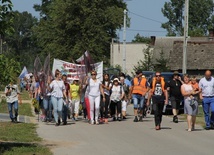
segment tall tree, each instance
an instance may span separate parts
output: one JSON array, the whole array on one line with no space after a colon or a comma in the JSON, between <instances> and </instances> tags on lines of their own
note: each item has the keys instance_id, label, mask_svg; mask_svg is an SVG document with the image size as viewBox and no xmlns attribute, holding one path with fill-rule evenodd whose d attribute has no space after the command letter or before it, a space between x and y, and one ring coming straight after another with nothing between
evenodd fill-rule
<instances>
[{"instance_id":1,"label":"tall tree","mask_svg":"<svg viewBox=\"0 0 214 155\"><path fill-rule=\"evenodd\" d=\"M214 3L213 5L213 0L190 0L189 3L189 35L192 36L202 36L207 35L208 30L213 27L214 16L213 15L213 9ZM170 2L165 2L164 6L161 10L163 14L168 20L167 22L162 24L162 28L166 29L168 33L167 35L170 36L182 36L183 34L184 9L185 5L185 0L170 0Z\"/></svg>"},{"instance_id":2,"label":"tall tree","mask_svg":"<svg viewBox=\"0 0 214 155\"><path fill-rule=\"evenodd\" d=\"M15 11L14 13L13 11L14 17L14 22L12 26L13 30L14 28L14 33L5 35L5 40L10 49L9 51L5 51L5 55L9 56L14 58L21 63L21 66L29 66L29 64L32 64L33 66L33 61L36 56L38 50L36 47L36 41L35 43L36 38L34 37L32 29L37 23L37 19L27 12L23 12L21 13L17 11Z\"/></svg>"},{"instance_id":3,"label":"tall tree","mask_svg":"<svg viewBox=\"0 0 214 155\"><path fill-rule=\"evenodd\" d=\"M12 33L13 31L12 27L11 26L13 22L13 15L12 12L11 14L13 5L11 1L11 0L0 0L1 5L0 6L0 35L3 36L8 33Z\"/></svg>"},{"instance_id":4,"label":"tall tree","mask_svg":"<svg viewBox=\"0 0 214 155\"><path fill-rule=\"evenodd\" d=\"M120 0L98 0L71 0L73 1L67 0L55 0L50 3L46 2L45 4L46 6L42 8L43 5L40 6L44 13L45 13L46 17L41 19L39 25L35 29L36 35L37 33L38 42L42 49L42 52L47 53L51 52L51 56L54 57L65 60L71 60L71 58L75 59L82 55L82 51L88 50L91 54L95 61L99 61L110 57L110 48L109 43L111 42L111 38L116 38L116 29L121 28L123 21L123 11L126 7L125 3Z\"/></svg>"},{"instance_id":5,"label":"tall tree","mask_svg":"<svg viewBox=\"0 0 214 155\"><path fill-rule=\"evenodd\" d=\"M143 43L150 44L151 43L151 39L148 37L141 36L138 32L134 37L135 38L131 41L134 43Z\"/></svg>"}]
</instances>

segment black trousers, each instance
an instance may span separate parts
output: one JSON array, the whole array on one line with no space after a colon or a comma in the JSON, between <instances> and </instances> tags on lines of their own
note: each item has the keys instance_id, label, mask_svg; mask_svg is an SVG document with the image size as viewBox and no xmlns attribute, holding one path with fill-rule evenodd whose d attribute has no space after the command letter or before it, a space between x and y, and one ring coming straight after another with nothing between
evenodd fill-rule
<instances>
[{"instance_id":1,"label":"black trousers","mask_svg":"<svg viewBox=\"0 0 214 155\"><path fill-rule=\"evenodd\" d=\"M100 114L101 118L106 117L104 118L108 118L109 107L110 97L110 96L105 94L105 102L103 102L103 97L101 96L100 110Z\"/></svg>"},{"instance_id":2,"label":"black trousers","mask_svg":"<svg viewBox=\"0 0 214 155\"><path fill-rule=\"evenodd\" d=\"M152 96L153 108L154 112L155 126L161 125L162 119L162 113L164 105L164 98L157 96Z\"/></svg>"},{"instance_id":3,"label":"black trousers","mask_svg":"<svg viewBox=\"0 0 214 155\"><path fill-rule=\"evenodd\" d=\"M122 105L121 101L111 101L110 108L111 112L111 116L114 116L116 113L116 108L117 110L117 114L121 114L122 106Z\"/></svg>"}]
</instances>

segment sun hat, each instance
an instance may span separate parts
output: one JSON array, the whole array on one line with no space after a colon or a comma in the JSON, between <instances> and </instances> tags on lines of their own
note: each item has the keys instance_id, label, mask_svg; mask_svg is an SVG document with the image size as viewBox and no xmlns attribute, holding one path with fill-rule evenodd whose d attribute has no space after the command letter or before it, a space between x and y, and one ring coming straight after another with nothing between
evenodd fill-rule
<instances>
[{"instance_id":1,"label":"sun hat","mask_svg":"<svg viewBox=\"0 0 214 155\"><path fill-rule=\"evenodd\" d=\"M79 82L79 77L77 76L75 76L73 80L78 80Z\"/></svg>"}]
</instances>

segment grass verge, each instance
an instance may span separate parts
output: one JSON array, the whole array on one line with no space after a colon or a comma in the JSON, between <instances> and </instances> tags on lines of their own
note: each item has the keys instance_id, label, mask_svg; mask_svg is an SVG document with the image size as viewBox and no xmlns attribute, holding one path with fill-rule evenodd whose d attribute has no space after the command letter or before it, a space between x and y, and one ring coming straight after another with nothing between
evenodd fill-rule
<instances>
[{"instance_id":1,"label":"grass verge","mask_svg":"<svg viewBox=\"0 0 214 155\"><path fill-rule=\"evenodd\" d=\"M36 124L28 123L18 123L4 122L0 122L0 155L52 155L52 154L49 149L41 144L42 140L43 139L39 138L36 132ZM31 110L31 105L29 104L22 104L20 105L19 106L19 115L33 116ZM8 113L6 100L4 98L0 104L0 113ZM24 92L22 95L22 99L25 100L29 100L28 92ZM9 113L8 116L9 118Z\"/></svg>"},{"instance_id":2,"label":"grass verge","mask_svg":"<svg viewBox=\"0 0 214 155\"><path fill-rule=\"evenodd\" d=\"M37 136L36 129L36 124L34 124L28 123L30 124L22 123L17 123L17 124L9 122L0 122L0 154L7 155L27 155L32 154L37 155L50 155L52 154L48 148L39 144L42 140L42 139Z\"/></svg>"}]
</instances>

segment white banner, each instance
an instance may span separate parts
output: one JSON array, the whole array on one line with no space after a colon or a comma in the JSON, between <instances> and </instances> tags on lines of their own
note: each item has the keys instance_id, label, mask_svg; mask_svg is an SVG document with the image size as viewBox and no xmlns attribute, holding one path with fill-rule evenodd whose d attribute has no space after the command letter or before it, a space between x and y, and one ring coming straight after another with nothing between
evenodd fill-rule
<instances>
[{"instance_id":1,"label":"white banner","mask_svg":"<svg viewBox=\"0 0 214 155\"><path fill-rule=\"evenodd\" d=\"M86 70L85 65L76 64L64 61L58 59L54 59L52 71L53 75L55 74L55 70L58 69L62 74L66 74L67 75L67 79L69 80L73 80L75 76L79 76L77 77L82 78L85 76L86 76ZM97 78L101 80L102 82L103 78L103 62L100 62L93 64L95 68L95 69L97 72Z\"/></svg>"}]
</instances>

